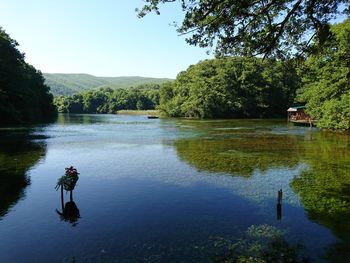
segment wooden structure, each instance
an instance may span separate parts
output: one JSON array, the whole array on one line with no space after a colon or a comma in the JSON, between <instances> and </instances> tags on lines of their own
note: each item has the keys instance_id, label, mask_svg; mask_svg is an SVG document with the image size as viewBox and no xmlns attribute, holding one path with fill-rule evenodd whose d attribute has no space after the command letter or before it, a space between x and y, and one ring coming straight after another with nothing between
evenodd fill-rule
<instances>
[{"instance_id":1,"label":"wooden structure","mask_svg":"<svg viewBox=\"0 0 350 263\"><path fill-rule=\"evenodd\" d=\"M287 110L288 114L288 122L292 122L296 124L306 125L310 125L311 128L317 121L318 120L312 120L310 116L304 112L305 108L305 106L294 106L296 107L291 107Z\"/></svg>"},{"instance_id":2,"label":"wooden structure","mask_svg":"<svg viewBox=\"0 0 350 263\"><path fill-rule=\"evenodd\" d=\"M277 220L281 220L282 218L282 199L283 193L281 188L278 192L277 203Z\"/></svg>"},{"instance_id":3,"label":"wooden structure","mask_svg":"<svg viewBox=\"0 0 350 263\"><path fill-rule=\"evenodd\" d=\"M159 117L154 115L150 115L146 117L149 119L158 119Z\"/></svg>"}]
</instances>

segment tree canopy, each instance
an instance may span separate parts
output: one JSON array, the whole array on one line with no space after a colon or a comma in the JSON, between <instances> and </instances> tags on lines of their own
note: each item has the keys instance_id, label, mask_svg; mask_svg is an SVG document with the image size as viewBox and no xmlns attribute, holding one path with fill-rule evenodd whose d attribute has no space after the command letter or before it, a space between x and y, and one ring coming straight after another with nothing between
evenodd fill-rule
<instances>
[{"instance_id":1,"label":"tree canopy","mask_svg":"<svg viewBox=\"0 0 350 263\"><path fill-rule=\"evenodd\" d=\"M284 57L288 56L297 51L305 51L313 38L317 36L321 45L329 36L329 23L341 13L348 15L350 2L349 0L257 0L245 0L241 1L231 0L145 0L146 4L140 9L136 9L138 16L142 17L148 13L153 11L160 15L160 5L180 1L182 10L185 14L181 25L177 26L178 33L187 35L186 41L190 44L202 47L215 47L216 54L247 55L258 55Z\"/></svg>"},{"instance_id":2,"label":"tree canopy","mask_svg":"<svg viewBox=\"0 0 350 263\"><path fill-rule=\"evenodd\" d=\"M56 97L54 102L59 112L76 113L114 113L120 110L147 110L154 109L159 103L159 84L144 84L134 87L117 89L105 88L80 93L64 97L65 96Z\"/></svg>"},{"instance_id":3,"label":"tree canopy","mask_svg":"<svg viewBox=\"0 0 350 263\"><path fill-rule=\"evenodd\" d=\"M299 86L299 80L292 62L285 62L255 58L225 57L225 58L206 60L191 66L185 71L179 73L173 84L163 85L160 92L160 104L159 109L168 116L178 117L180 116L200 118L218 118L241 117L251 118L262 117L272 117L285 116L287 107L293 103L296 90Z\"/></svg>"},{"instance_id":4,"label":"tree canopy","mask_svg":"<svg viewBox=\"0 0 350 263\"><path fill-rule=\"evenodd\" d=\"M49 88L44 83L44 79L41 73L32 66L26 63L24 59L24 55L17 48L18 44L15 40L11 39L7 33L0 27L0 125L1 125L48 120L57 114L52 102L53 98L49 92Z\"/></svg>"},{"instance_id":5,"label":"tree canopy","mask_svg":"<svg viewBox=\"0 0 350 263\"><path fill-rule=\"evenodd\" d=\"M323 47L315 54L310 55L306 61L300 68L300 75L302 78L302 88L299 92L299 100L305 102L307 106L307 112L314 118L319 120L317 125L322 128L333 129L350 129L350 20L346 20L345 22L332 26L331 30L333 37L326 41Z\"/></svg>"}]
</instances>

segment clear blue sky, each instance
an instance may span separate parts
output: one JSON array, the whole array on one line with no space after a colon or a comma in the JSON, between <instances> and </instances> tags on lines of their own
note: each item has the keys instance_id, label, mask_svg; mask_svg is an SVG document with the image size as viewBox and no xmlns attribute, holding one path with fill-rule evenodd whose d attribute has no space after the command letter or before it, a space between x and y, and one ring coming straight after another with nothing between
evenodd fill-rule
<instances>
[{"instance_id":1,"label":"clear blue sky","mask_svg":"<svg viewBox=\"0 0 350 263\"><path fill-rule=\"evenodd\" d=\"M151 14L142 19L137 18L134 8L143 6L143 0L0 0L0 26L4 28L9 35L20 43L19 49L26 54L26 61L43 72L54 73L87 73L99 76L142 76L175 78L176 74L203 59L212 57L205 54L207 50L187 45L183 37L178 37L175 28L169 25L173 21L181 21L182 14L178 3L171 4L161 9L161 16Z\"/></svg>"}]
</instances>

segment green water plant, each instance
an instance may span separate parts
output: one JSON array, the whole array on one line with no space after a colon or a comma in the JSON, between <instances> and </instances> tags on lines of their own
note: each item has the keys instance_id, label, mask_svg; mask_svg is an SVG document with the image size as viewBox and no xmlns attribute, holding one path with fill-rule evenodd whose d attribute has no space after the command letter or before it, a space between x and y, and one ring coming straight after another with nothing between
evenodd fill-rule
<instances>
[{"instance_id":1,"label":"green water plant","mask_svg":"<svg viewBox=\"0 0 350 263\"><path fill-rule=\"evenodd\" d=\"M61 186L64 190L69 191L73 191L79 178L79 174L77 171L77 169L72 166L71 167L65 168L65 175L59 178L57 184L55 188L57 191Z\"/></svg>"},{"instance_id":2,"label":"green water plant","mask_svg":"<svg viewBox=\"0 0 350 263\"><path fill-rule=\"evenodd\" d=\"M306 258L303 258L302 253L303 246L299 244L291 244L285 239L286 231L271 225L264 224L262 225L252 225L246 230L240 238L234 237L214 237L212 241L213 250L209 250L214 252L215 256L212 258L213 262L237 262L244 263L288 262L308 262Z\"/></svg>"}]
</instances>

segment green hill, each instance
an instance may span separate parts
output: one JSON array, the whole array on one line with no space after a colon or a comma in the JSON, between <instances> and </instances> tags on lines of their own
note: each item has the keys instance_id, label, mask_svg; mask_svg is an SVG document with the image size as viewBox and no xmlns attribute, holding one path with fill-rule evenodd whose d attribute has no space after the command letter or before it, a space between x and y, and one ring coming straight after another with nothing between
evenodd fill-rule
<instances>
[{"instance_id":1,"label":"green hill","mask_svg":"<svg viewBox=\"0 0 350 263\"><path fill-rule=\"evenodd\" d=\"M102 87L121 88L133 86L137 86L143 84L151 83L155 83L159 84L170 80L172 79L160 78L154 78L134 76L122 77L97 77L92 75L86 74L58 74L44 73L43 75L45 79L45 84L49 86L51 92L54 96L63 95L70 95L84 91L98 88Z\"/></svg>"}]
</instances>

